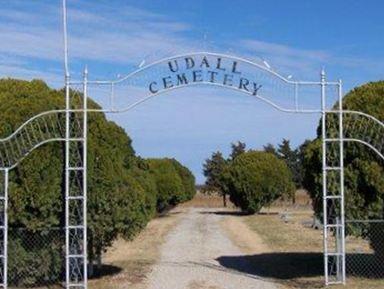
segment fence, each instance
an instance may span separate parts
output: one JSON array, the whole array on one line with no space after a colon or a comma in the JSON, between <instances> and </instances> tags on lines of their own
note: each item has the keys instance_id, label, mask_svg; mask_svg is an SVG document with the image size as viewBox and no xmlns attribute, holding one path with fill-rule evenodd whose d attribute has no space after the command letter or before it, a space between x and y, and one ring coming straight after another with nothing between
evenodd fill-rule
<instances>
[{"instance_id":1,"label":"fence","mask_svg":"<svg viewBox=\"0 0 384 289\"><path fill-rule=\"evenodd\" d=\"M349 276L360 278L379 279L384 278L384 220L348 220L346 228L348 236L346 240L346 265L348 277Z\"/></svg>"},{"instance_id":2,"label":"fence","mask_svg":"<svg viewBox=\"0 0 384 289\"><path fill-rule=\"evenodd\" d=\"M33 231L22 228L10 228L8 237L9 241L8 252L8 278L9 288L60 288L64 281L65 263L65 233L64 229L56 228L52 228L45 230L39 230Z\"/></svg>"},{"instance_id":3,"label":"fence","mask_svg":"<svg viewBox=\"0 0 384 289\"><path fill-rule=\"evenodd\" d=\"M23 228L9 228L8 239L8 284L10 289L24 289L28 288L43 289L54 289L65 288L65 228L51 228L39 230L30 230ZM95 265L89 272L93 272L87 288L96 289L112 289L125 288L130 281L126 272L120 272L121 268L112 264L101 263L102 266ZM92 232L89 231L89 237L92 238ZM100 260L94 260L95 263Z\"/></svg>"}]
</instances>

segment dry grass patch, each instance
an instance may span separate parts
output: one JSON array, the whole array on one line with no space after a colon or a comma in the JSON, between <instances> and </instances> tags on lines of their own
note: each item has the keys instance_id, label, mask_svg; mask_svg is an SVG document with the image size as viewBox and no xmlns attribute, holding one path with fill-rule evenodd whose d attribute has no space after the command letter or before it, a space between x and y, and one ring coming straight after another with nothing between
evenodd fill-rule
<instances>
[{"instance_id":1,"label":"dry grass patch","mask_svg":"<svg viewBox=\"0 0 384 289\"><path fill-rule=\"evenodd\" d=\"M244 217L243 220L252 230L258 234L265 244L267 244L271 252L257 254L249 257L250 261L255 263L258 268L255 273L263 277L272 278L288 288L323 288L323 278L322 231L311 228L310 225L313 218L313 212L310 208L301 206L295 207L277 206L262 211L261 214ZM384 287L384 280L350 277L347 281L348 289L376 289ZM358 238L347 237L347 252L352 252L356 248L363 248L365 252L371 252L368 242ZM331 288L346 288L343 286L334 286Z\"/></svg>"},{"instance_id":2,"label":"dry grass patch","mask_svg":"<svg viewBox=\"0 0 384 289\"><path fill-rule=\"evenodd\" d=\"M223 208L223 197L217 194L205 194L198 191L193 199L189 201L179 205L179 207L192 207L211 208ZM230 202L228 198L227 199L227 204L228 209L234 208L233 204Z\"/></svg>"},{"instance_id":3,"label":"dry grass patch","mask_svg":"<svg viewBox=\"0 0 384 289\"><path fill-rule=\"evenodd\" d=\"M185 289L220 289L219 287L213 286L208 286L205 281L194 281L190 283L189 283L187 288Z\"/></svg>"}]
</instances>

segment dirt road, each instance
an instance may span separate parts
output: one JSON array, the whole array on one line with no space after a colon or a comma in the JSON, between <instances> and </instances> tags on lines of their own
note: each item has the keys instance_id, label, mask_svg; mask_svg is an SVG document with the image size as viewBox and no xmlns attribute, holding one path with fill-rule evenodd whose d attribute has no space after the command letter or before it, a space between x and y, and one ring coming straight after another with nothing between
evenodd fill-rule
<instances>
[{"instance_id":1,"label":"dirt road","mask_svg":"<svg viewBox=\"0 0 384 289\"><path fill-rule=\"evenodd\" d=\"M161 255L160 259L154 266L146 281L147 289L252 289L274 289L279 288L270 281L263 280L257 276L246 274L247 270L234 270L221 266L218 260L223 257L234 256L241 256L243 253L238 244L234 244L234 238L230 238L230 235L222 224L229 217L224 214L217 214L218 209L206 208L184 208L180 215L181 220L167 236L164 244L161 249ZM252 264L248 264L246 260L242 261L237 258L237 267L244 269Z\"/></svg>"}]
</instances>

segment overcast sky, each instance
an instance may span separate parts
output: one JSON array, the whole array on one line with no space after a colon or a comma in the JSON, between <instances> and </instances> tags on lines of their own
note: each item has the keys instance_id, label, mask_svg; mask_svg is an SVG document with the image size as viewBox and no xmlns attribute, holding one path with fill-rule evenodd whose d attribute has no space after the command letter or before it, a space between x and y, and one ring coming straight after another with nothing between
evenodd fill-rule
<instances>
[{"instance_id":1,"label":"overcast sky","mask_svg":"<svg viewBox=\"0 0 384 289\"><path fill-rule=\"evenodd\" d=\"M94 1L68 0L68 14L70 38L70 66L72 79L80 79L83 68L87 64L91 79L113 79L133 71L143 62L147 63L176 54L201 50L232 54L255 60L262 58L267 60L273 69L284 75L292 75L294 79L318 80L320 69L324 66L329 80L343 79L345 92L357 85L370 81L382 79L384 71L384 19L382 15L384 2L378 0L364 1L256 1L199 0L189 1ZM314 137L318 115L290 115L279 112L262 102L232 91L202 87L190 87L157 97L128 113L112 116L132 137L135 150L144 157L170 156L175 157L193 170L199 182L203 181L200 164L214 151L221 150L227 153L231 142L239 140L246 142L249 148L259 148L267 142L278 143L283 137L291 139L294 145L300 144L304 139ZM0 11L0 73L2 77L14 77L26 79L41 78L54 88L63 86L63 50L60 0L1 0Z\"/></svg>"}]
</instances>

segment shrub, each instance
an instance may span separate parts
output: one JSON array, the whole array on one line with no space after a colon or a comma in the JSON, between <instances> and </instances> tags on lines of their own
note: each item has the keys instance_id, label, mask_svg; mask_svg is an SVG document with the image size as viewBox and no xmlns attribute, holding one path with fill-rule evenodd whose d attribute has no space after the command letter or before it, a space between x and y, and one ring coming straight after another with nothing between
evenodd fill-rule
<instances>
[{"instance_id":1,"label":"shrub","mask_svg":"<svg viewBox=\"0 0 384 289\"><path fill-rule=\"evenodd\" d=\"M291 193L294 189L294 185L290 171L285 162L279 159L271 153L256 151L249 151L240 155L234 160L229 168L231 177L228 186L231 201L245 212L250 213L255 213L260 211L262 207L268 205L279 197Z\"/></svg>"}]
</instances>

